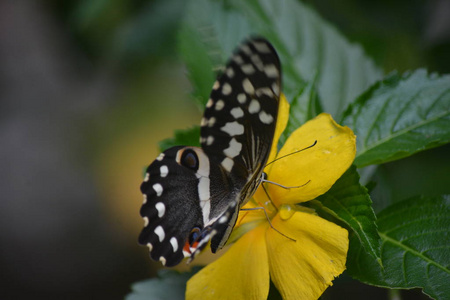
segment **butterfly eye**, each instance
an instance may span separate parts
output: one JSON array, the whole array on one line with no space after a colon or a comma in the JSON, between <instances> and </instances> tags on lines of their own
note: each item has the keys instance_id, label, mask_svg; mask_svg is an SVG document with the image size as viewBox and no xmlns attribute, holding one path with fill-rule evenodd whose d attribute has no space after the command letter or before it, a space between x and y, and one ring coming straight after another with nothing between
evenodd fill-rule
<instances>
[{"instance_id":1,"label":"butterfly eye","mask_svg":"<svg viewBox=\"0 0 450 300\"><path fill-rule=\"evenodd\" d=\"M191 231L190 235L189 236L189 240L188 240L190 245L193 246L194 243L198 242L199 237L200 239L201 229L198 227L194 227Z\"/></svg>"},{"instance_id":2,"label":"butterfly eye","mask_svg":"<svg viewBox=\"0 0 450 300\"><path fill-rule=\"evenodd\" d=\"M195 171L198 170L198 165L199 163L197 155L194 150L188 149L183 152L180 163L184 166Z\"/></svg>"}]
</instances>

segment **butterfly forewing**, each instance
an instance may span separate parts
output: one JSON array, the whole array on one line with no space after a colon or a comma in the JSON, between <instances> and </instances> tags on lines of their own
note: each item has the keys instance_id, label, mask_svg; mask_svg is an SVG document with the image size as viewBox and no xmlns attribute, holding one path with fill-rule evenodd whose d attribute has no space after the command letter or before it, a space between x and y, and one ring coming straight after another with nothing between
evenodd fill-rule
<instances>
[{"instance_id":1,"label":"butterfly forewing","mask_svg":"<svg viewBox=\"0 0 450 300\"><path fill-rule=\"evenodd\" d=\"M223 73L214 84L201 124L201 145L213 164L227 173L227 179L230 183L231 187L226 198L229 206L225 214L223 208L219 211L212 211L216 215L223 214L226 218L220 218L223 222L216 222L215 227L217 234L213 239L211 247L214 252L218 248L222 247L229 235L237 217L238 208L251 198L257 187L262 172L270 152L275 129L278 111L281 79L280 62L275 50L266 40L256 38L243 43L235 52L228 63ZM221 198L222 188L211 186L211 192L212 198ZM212 183L221 181L212 178Z\"/></svg>"},{"instance_id":2,"label":"butterfly forewing","mask_svg":"<svg viewBox=\"0 0 450 300\"><path fill-rule=\"evenodd\" d=\"M201 124L201 143L202 147L209 157L216 162L225 170L233 174L232 169L239 176L245 176L244 181L248 180L246 175L260 171L266 162L272 142L277 118L280 87L280 63L274 48L265 40L260 38L247 41L240 46L229 61L223 73L215 83L206 107Z\"/></svg>"},{"instance_id":3,"label":"butterfly forewing","mask_svg":"<svg viewBox=\"0 0 450 300\"><path fill-rule=\"evenodd\" d=\"M193 258L211 240L211 248L214 252L225 244L237 219L239 208L249 200L258 187L263 169L267 161L273 140L278 113L281 79L280 63L277 55L271 44L261 38L253 38L245 42L237 49L214 85L201 122L201 148L179 146L167 150L150 165L147 171L148 176L140 188L145 198L141 213L146 225L139 238L140 243L149 247L151 257L170 266L177 264L186 256ZM193 151L197 154L191 157L183 154ZM198 227L199 234L191 235Z\"/></svg>"}]
</instances>

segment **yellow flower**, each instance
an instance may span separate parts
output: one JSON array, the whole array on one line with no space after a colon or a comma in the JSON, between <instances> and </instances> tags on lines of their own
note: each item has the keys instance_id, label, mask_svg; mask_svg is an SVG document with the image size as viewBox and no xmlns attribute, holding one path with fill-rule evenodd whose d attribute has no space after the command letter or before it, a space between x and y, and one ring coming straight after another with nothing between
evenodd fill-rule
<instances>
[{"instance_id":1,"label":"yellow flower","mask_svg":"<svg viewBox=\"0 0 450 300\"><path fill-rule=\"evenodd\" d=\"M267 299L271 279L284 299L317 299L331 283L333 279L344 271L348 246L348 232L337 225L319 217L312 210L296 204L314 199L328 190L353 162L356 151L356 137L348 127L343 127L334 122L329 114L321 114L292 133L277 155L276 150L277 142L287 123L289 114L289 105L282 94L276 132L268 162L301 149L305 150L282 158L267 166L265 170L270 181L290 187L297 186L301 187L286 189L270 183L264 183L265 191L261 184L252 200L244 208L264 207L268 215L270 223L262 210L241 211L233 236L242 235L239 239L232 236L229 242L235 241L224 255L201 270L187 282L186 299ZM318 142L312 147L307 149L314 141Z\"/></svg>"}]
</instances>

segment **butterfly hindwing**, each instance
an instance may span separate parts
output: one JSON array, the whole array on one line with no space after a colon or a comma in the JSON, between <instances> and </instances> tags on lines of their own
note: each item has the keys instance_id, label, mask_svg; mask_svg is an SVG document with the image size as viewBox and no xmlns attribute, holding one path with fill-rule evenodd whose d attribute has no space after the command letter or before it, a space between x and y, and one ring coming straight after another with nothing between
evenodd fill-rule
<instances>
[{"instance_id":1,"label":"butterfly hindwing","mask_svg":"<svg viewBox=\"0 0 450 300\"><path fill-rule=\"evenodd\" d=\"M180 164L181 155L187 147L173 147L164 152L148 167L145 180L141 185L141 191L144 196L144 202L139 213L144 218L145 226L139 237L139 243L148 246L152 259L161 261L167 266L177 265L184 257L183 248L193 227L203 227L203 218L202 209L199 204L199 195L198 190L199 180L198 171L184 166Z\"/></svg>"}]
</instances>

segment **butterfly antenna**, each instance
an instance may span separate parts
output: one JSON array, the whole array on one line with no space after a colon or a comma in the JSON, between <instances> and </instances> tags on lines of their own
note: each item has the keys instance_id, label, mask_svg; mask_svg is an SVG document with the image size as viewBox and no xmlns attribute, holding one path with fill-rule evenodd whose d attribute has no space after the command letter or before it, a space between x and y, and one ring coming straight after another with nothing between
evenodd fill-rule
<instances>
[{"instance_id":1,"label":"butterfly antenna","mask_svg":"<svg viewBox=\"0 0 450 300\"><path fill-rule=\"evenodd\" d=\"M266 167L271 164L279 160L288 156L293 155L308 149L313 147L317 144L317 140L315 140L313 144L304 148L298 150L293 152L277 158L272 161L268 163L267 163L265 167Z\"/></svg>"},{"instance_id":2,"label":"butterfly antenna","mask_svg":"<svg viewBox=\"0 0 450 300\"><path fill-rule=\"evenodd\" d=\"M295 188L299 188L303 187L308 184L311 180L309 180L305 183L301 185L297 186L285 186L278 183L272 181L266 180L263 179L262 182L264 182L268 183L273 184L282 188L287 189Z\"/></svg>"}]
</instances>

